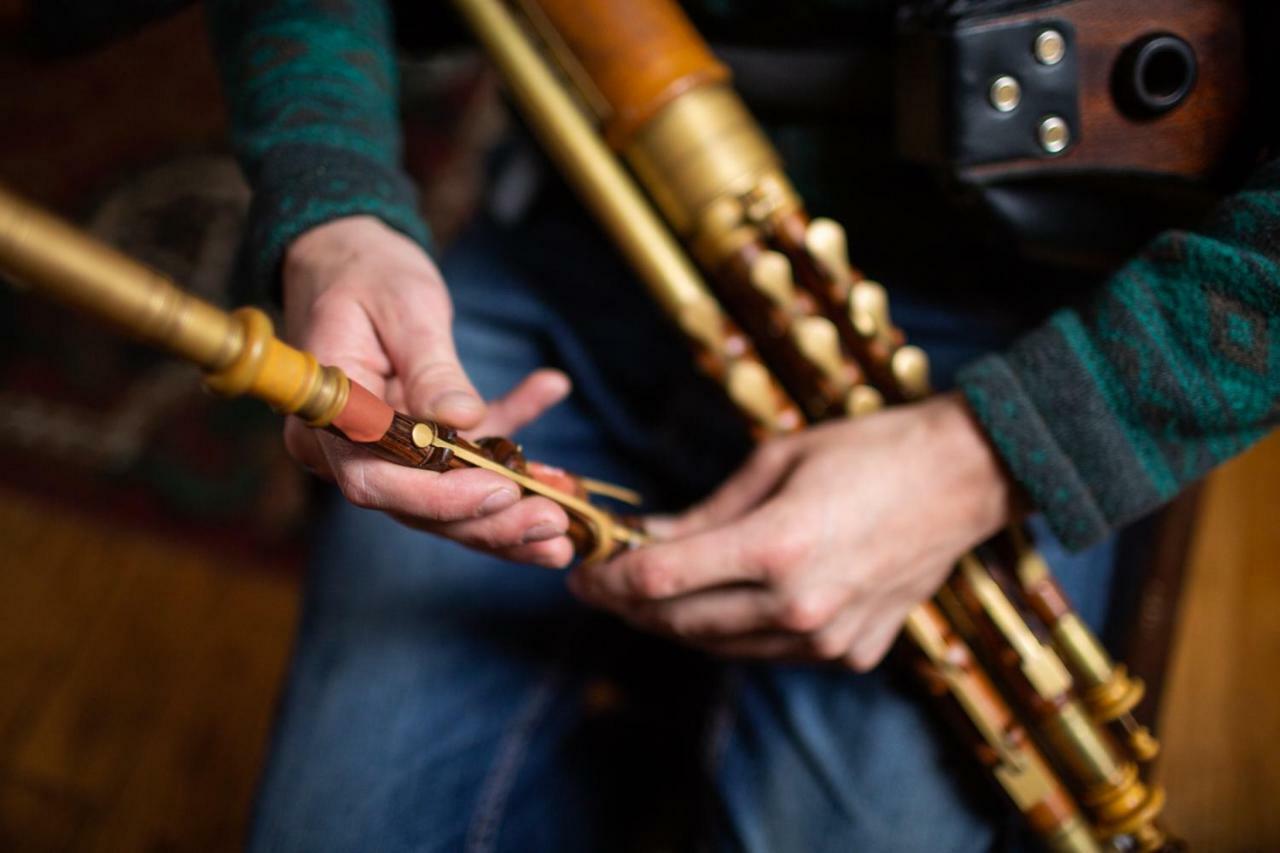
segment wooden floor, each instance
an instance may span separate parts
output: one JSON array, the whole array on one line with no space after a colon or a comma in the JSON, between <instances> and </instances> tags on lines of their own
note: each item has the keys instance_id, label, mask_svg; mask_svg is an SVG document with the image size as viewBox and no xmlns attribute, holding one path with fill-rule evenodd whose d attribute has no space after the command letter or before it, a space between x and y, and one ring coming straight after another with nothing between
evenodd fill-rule
<instances>
[{"instance_id":1,"label":"wooden floor","mask_svg":"<svg viewBox=\"0 0 1280 853\"><path fill-rule=\"evenodd\" d=\"M282 575L221 561L173 542L160 542L0 492L0 851L221 851L238 849L297 610L297 587ZM1280 440L1278 436L1219 473L1211 484L1195 547L1195 557L1165 710L1166 754L1161 773L1170 790L1169 821L1199 851L1280 851L1280 587Z\"/></svg>"},{"instance_id":2,"label":"wooden floor","mask_svg":"<svg viewBox=\"0 0 1280 853\"><path fill-rule=\"evenodd\" d=\"M1280 851L1280 435L1275 435L1249 453L1226 466L1211 478L1193 549L1193 561L1178 634L1162 722L1168 749L1160 771L1170 791L1169 824L1184 833L1197 851Z\"/></svg>"},{"instance_id":3,"label":"wooden floor","mask_svg":"<svg viewBox=\"0 0 1280 853\"><path fill-rule=\"evenodd\" d=\"M296 584L277 574L226 564L172 542L156 542L0 493L0 784L0 851L217 851L238 849L297 610Z\"/></svg>"}]
</instances>

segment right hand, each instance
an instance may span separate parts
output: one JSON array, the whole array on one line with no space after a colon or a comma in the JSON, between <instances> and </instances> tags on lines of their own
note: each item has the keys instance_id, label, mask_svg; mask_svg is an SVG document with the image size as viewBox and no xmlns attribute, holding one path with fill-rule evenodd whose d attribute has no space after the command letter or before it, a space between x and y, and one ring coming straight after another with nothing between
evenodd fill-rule
<instances>
[{"instance_id":1,"label":"right hand","mask_svg":"<svg viewBox=\"0 0 1280 853\"><path fill-rule=\"evenodd\" d=\"M511 434L569 394L569 378L555 369L534 371L505 396L485 405L460 366L451 334L452 304L438 269L415 243L374 217L353 215L308 230L290 245L282 265L286 337L316 355L321 363L334 365L398 410L417 417L436 420L474 436ZM518 486L494 472L465 468L442 474L395 465L324 432L308 428L297 418L287 419L284 439L289 452L309 470L336 483L346 498L358 506L382 510L405 523L514 561L561 568L573 559L566 515L557 504L541 496L520 497Z\"/></svg>"}]
</instances>

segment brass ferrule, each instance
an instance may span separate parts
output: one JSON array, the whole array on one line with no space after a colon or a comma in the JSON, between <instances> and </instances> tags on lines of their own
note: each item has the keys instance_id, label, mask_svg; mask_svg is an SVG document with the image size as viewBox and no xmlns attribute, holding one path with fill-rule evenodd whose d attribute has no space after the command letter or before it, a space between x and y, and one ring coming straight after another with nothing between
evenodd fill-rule
<instances>
[{"instance_id":1,"label":"brass ferrule","mask_svg":"<svg viewBox=\"0 0 1280 853\"><path fill-rule=\"evenodd\" d=\"M1108 790L1121 784L1127 768L1115 754L1114 750L1077 701L1069 700L1041 722L1039 730L1046 741L1053 746L1052 754L1061 761L1069 779L1075 780L1080 788L1087 792Z\"/></svg>"},{"instance_id":2,"label":"brass ferrule","mask_svg":"<svg viewBox=\"0 0 1280 853\"><path fill-rule=\"evenodd\" d=\"M282 414L296 414L313 427L328 426L345 407L350 391L350 381L339 368L320 365L312 354L289 346L275 337L270 319L258 308L240 308L230 316L240 324L243 343L234 360L223 369L206 375L206 384L212 391L227 396L251 395L266 402Z\"/></svg>"},{"instance_id":3,"label":"brass ferrule","mask_svg":"<svg viewBox=\"0 0 1280 853\"><path fill-rule=\"evenodd\" d=\"M1094 837L1089 825L1081 818L1078 817L1060 826L1052 835L1043 839L1047 849L1055 853L1098 853L1101 849Z\"/></svg>"},{"instance_id":4,"label":"brass ferrule","mask_svg":"<svg viewBox=\"0 0 1280 853\"><path fill-rule=\"evenodd\" d=\"M1164 806L1165 796L1162 788L1149 786L1143 781L1135 762L1118 759L1112 747L1078 703L1070 702L1039 727L1040 733L1081 791L1081 801L1093 818L1099 835L1104 839L1124 835L1154 837L1163 835L1156 822Z\"/></svg>"},{"instance_id":5,"label":"brass ferrule","mask_svg":"<svg viewBox=\"0 0 1280 853\"><path fill-rule=\"evenodd\" d=\"M1101 838L1110 839L1127 836L1135 840L1140 851L1154 851L1162 849L1167 837L1159 822L1159 817L1166 803L1166 795L1164 789L1158 786L1149 787L1141 779L1136 767L1131 765L1123 783L1109 791L1106 799L1094 802L1086 800L1086 804L1096 816L1096 832Z\"/></svg>"},{"instance_id":6,"label":"brass ferrule","mask_svg":"<svg viewBox=\"0 0 1280 853\"><path fill-rule=\"evenodd\" d=\"M684 237L704 243L720 234L732 241L731 232L740 222L728 221L712 207L726 198L738 201L743 219L759 224L800 205L800 200L782 171L779 156L737 94L727 85L706 85L685 92L662 109L636 136L624 151L624 157L675 231Z\"/></svg>"},{"instance_id":7,"label":"brass ferrule","mask_svg":"<svg viewBox=\"0 0 1280 853\"><path fill-rule=\"evenodd\" d=\"M1142 680L1129 675L1126 666L1113 662L1093 633L1089 631L1077 614L1073 612L1064 616L1052 629L1054 643L1061 651L1064 659L1077 679L1082 697L1088 706L1092 715L1101 722L1110 722L1132 711L1141 701L1146 691Z\"/></svg>"}]
</instances>

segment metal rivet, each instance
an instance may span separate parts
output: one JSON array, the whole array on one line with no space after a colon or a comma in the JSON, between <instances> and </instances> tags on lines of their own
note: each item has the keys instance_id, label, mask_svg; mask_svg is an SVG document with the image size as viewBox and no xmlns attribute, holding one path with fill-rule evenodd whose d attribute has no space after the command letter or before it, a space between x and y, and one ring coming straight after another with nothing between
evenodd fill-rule
<instances>
[{"instance_id":1,"label":"metal rivet","mask_svg":"<svg viewBox=\"0 0 1280 853\"><path fill-rule=\"evenodd\" d=\"M420 422L414 425L411 432L411 439L414 445L420 449L424 449L430 446L435 439L435 431L430 425Z\"/></svg>"},{"instance_id":2,"label":"metal rivet","mask_svg":"<svg viewBox=\"0 0 1280 853\"><path fill-rule=\"evenodd\" d=\"M1021 86L1017 79L1008 75L998 76L992 83L989 92L989 99L992 106L1000 112L1008 113L1016 109L1021 100Z\"/></svg>"},{"instance_id":3,"label":"metal rivet","mask_svg":"<svg viewBox=\"0 0 1280 853\"><path fill-rule=\"evenodd\" d=\"M1044 151L1050 154L1058 154L1065 150L1071 143L1071 133L1068 124L1061 116L1051 115L1043 118L1038 127L1038 135L1040 144Z\"/></svg>"},{"instance_id":4,"label":"metal rivet","mask_svg":"<svg viewBox=\"0 0 1280 853\"><path fill-rule=\"evenodd\" d=\"M1042 64L1052 66L1061 62L1066 55L1066 43L1064 37L1059 31L1052 29L1046 29L1037 36L1034 45L1034 53L1037 60Z\"/></svg>"}]
</instances>

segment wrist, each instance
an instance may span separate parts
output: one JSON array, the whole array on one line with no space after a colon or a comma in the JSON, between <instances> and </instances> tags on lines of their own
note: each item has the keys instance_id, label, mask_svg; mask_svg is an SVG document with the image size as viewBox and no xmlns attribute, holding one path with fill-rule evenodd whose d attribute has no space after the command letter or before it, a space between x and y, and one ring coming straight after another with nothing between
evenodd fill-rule
<instances>
[{"instance_id":1,"label":"wrist","mask_svg":"<svg viewBox=\"0 0 1280 853\"><path fill-rule=\"evenodd\" d=\"M440 284L438 271L420 245L380 219L369 215L353 215L332 220L303 232L287 247L282 266L284 304L287 314L290 302L310 304L326 291L337 286L353 286L358 289L381 289L402 280Z\"/></svg>"},{"instance_id":2,"label":"wrist","mask_svg":"<svg viewBox=\"0 0 1280 853\"><path fill-rule=\"evenodd\" d=\"M375 217L367 215L357 215L338 218L310 228L294 239L285 250L283 261L283 272L286 280L293 274L302 273L319 268L332 268L335 264L344 262L359 252L361 246L391 230Z\"/></svg>"},{"instance_id":3,"label":"wrist","mask_svg":"<svg viewBox=\"0 0 1280 853\"><path fill-rule=\"evenodd\" d=\"M963 520L977 542L989 537L1017 516L1017 492L998 455L960 393L947 393L921 404L928 426L932 465L944 479L942 493L958 501Z\"/></svg>"}]
</instances>

